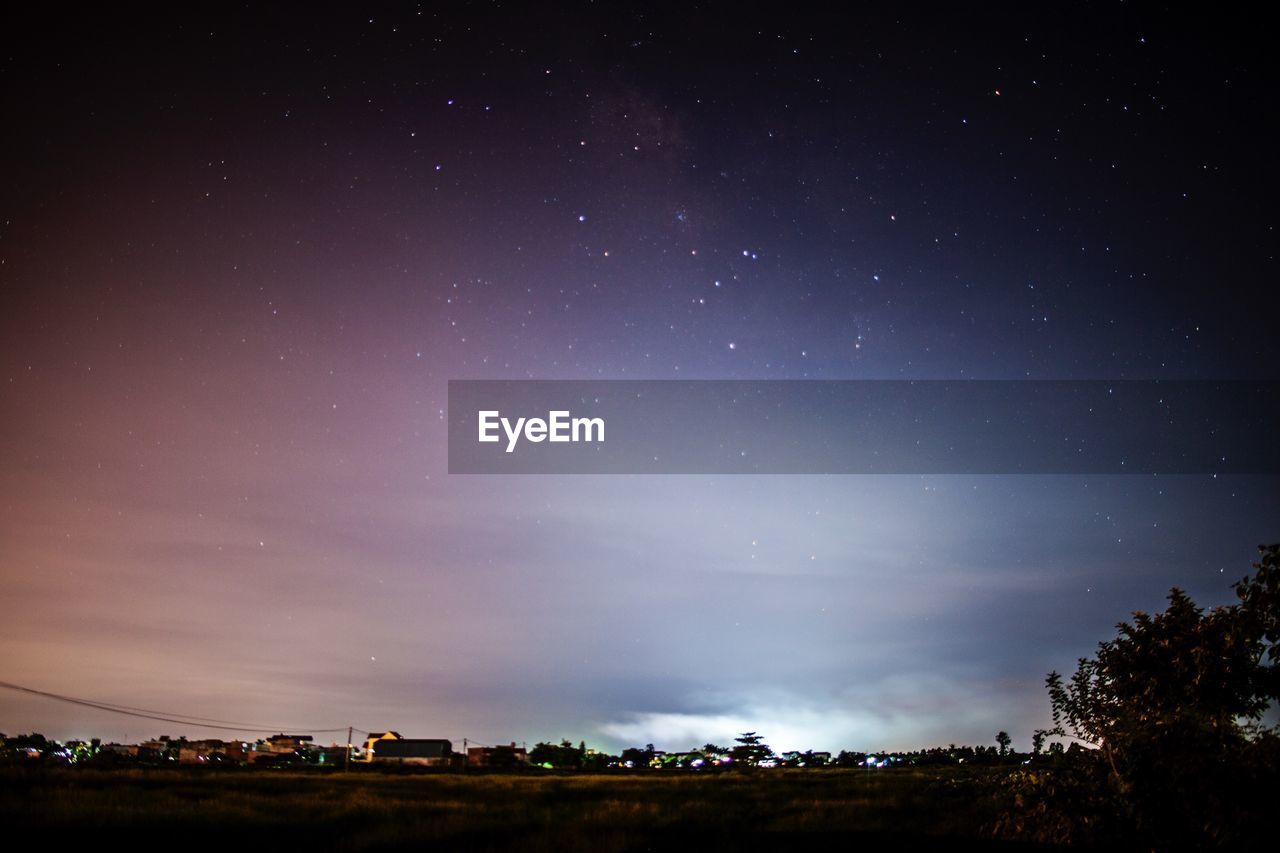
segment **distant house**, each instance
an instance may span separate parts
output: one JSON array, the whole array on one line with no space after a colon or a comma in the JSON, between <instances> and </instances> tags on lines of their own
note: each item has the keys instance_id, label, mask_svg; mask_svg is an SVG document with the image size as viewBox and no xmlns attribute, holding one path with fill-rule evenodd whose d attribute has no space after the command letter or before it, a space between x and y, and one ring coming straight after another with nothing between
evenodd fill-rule
<instances>
[{"instance_id":1,"label":"distant house","mask_svg":"<svg viewBox=\"0 0 1280 853\"><path fill-rule=\"evenodd\" d=\"M707 762L702 752L672 753L657 751L650 763L651 768L700 768Z\"/></svg>"},{"instance_id":2,"label":"distant house","mask_svg":"<svg viewBox=\"0 0 1280 853\"><path fill-rule=\"evenodd\" d=\"M313 736L281 733L256 742L246 756L249 763L285 763L299 761L312 749Z\"/></svg>"},{"instance_id":3,"label":"distant house","mask_svg":"<svg viewBox=\"0 0 1280 853\"><path fill-rule=\"evenodd\" d=\"M397 732L393 731L388 731L384 732L371 732L367 734L362 760L366 762L372 762L376 746L381 741L399 740L403 737Z\"/></svg>"},{"instance_id":4,"label":"distant house","mask_svg":"<svg viewBox=\"0 0 1280 853\"><path fill-rule=\"evenodd\" d=\"M170 747L171 739L167 734L160 737L140 743L138 749L138 756L143 759L152 761L159 760L170 760ZM177 760L175 755L172 760Z\"/></svg>"},{"instance_id":5,"label":"distant house","mask_svg":"<svg viewBox=\"0 0 1280 853\"><path fill-rule=\"evenodd\" d=\"M523 747L519 747L513 742L508 745L502 745L491 747L471 747L467 749L466 760L468 766L486 768L506 768L525 765L528 761L527 750Z\"/></svg>"},{"instance_id":6,"label":"distant house","mask_svg":"<svg viewBox=\"0 0 1280 853\"><path fill-rule=\"evenodd\" d=\"M341 765L347 763L349 756L348 745L333 743L325 747L317 747L312 750L312 755L317 765ZM349 760L359 760L353 754Z\"/></svg>"},{"instance_id":7,"label":"distant house","mask_svg":"<svg viewBox=\"0 0 1280 853\"><path fill-rule=\"evenodd\" d=\"M399 737L395 739L381 739L374 743L372 750L372 759L373 763L429 766L445 766L449 764L453 755L451 741L444 739L412 739Z\"/></svg>"},{"instance_id":8,"label":"distant house","mask_svg":"<svg viewBox=\"0 0 1280 853\"><path fill-rule=\"evenodd\" d=\"M165 735L154 739L129 748L128 754L150 761L171 761L183 764L201 764L226 761L243 762L252 760L250 744L240 741L223 741L218 739L188 740L184 737L175 739ZM108 745L105 750L119 752L115 745Z\"/></svg>"},{"instance_id":9,"label":"distant house","mask_svg":"<svg viewBox=\"0 0 1280 853\"><path fill-rule=\"evenodd\" d=\"M291 753L309 748L314 739L312 735L290 735L281 733L267 738L261 751L280 753Z\"/></svg>"},{"instance_id":10,"label":"distant house","mask_svg":"<svg viewBox=\"0 0 1280 853\"><path fill-rule=\"evenodd\" d=\"M789 751L780 754L779 758L785 766L800 767L821 767L830 764L832 756L830 752L810 752Z\"/></svg>"},{"instance_id":11,"label":"distant house","mask_svg":"<svg viewBox=\"0 0 1280 853\"><path fill-rule=\"evenodd\" d=\"M248 743L236 741L225 742L215 739L194 741L170 741L171 755L176 748L176 758L179 763L188 764L201 764L213 762L228 761L243 762L248 760Z\"/></svg>"}]
</instances>

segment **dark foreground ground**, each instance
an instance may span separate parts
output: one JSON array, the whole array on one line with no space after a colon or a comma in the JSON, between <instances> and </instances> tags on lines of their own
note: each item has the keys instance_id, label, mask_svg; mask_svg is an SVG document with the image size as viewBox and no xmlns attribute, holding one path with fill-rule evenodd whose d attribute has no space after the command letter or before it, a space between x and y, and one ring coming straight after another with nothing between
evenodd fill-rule
<instances>
[{"instance_id":1,"label":"dark foreground ground","mask_svg":"<svg viewBox=\"0 0 1280 853\"><path fill-rule=\"evenodd\" d=\"M595 775L485 774L387 775L363 772L325 774L273 771L12 767L0 769L0 837L30 843L123 841L133 849L384 849L557 851L871 849L1018 850L1035 848L992 840L989 829L997 806L986 792L992 770L771 771L754 773Z\"/></svg>"}]
</instances>

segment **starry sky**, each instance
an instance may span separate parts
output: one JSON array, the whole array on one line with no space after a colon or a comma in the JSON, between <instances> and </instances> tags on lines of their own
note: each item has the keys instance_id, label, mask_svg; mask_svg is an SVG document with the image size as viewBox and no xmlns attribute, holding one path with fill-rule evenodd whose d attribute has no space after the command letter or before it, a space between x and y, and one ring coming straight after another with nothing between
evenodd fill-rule
<instances>
[{"instance_id":1,"label":"starry sky","mask_svg":"<svg viewBox=\"0 0 1280 853\"><path fill-rule=\"evenodd\" d=\"M878 749L989 742L1004 728L1021 749L1049 718L1043 675L1072 666L1134 609L1158 609L1175 583L1206 605L1226 602L1262 543L1280 539L1280 491L1273 476L459 476L446 473L448 379L1276 379L1275 163L1268 128L1277 75L1260 27L1242 12L1180 13L1152 3L859 10L833 16L697 2L645 13L566 3L553 14L499 4L405 4L46 13L10 10L0 31L6 166L0 180L0 569L0 680L107 702L289 728L354 727L489 743L566 737L613 749L648 742L675 750L757 729L774 748ZM0 730L122 739L216 734L2 692Z\"/></svg>"}]
</instances>

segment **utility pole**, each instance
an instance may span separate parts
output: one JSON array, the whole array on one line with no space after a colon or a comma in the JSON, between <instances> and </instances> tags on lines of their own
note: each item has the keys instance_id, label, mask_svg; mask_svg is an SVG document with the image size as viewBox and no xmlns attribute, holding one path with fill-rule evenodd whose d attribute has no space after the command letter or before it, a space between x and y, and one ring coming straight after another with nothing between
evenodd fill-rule
<instances>
[{"instance_id":1,"label":"utility pole","mask_svg":"<svg viewBox=\"0 0 1280 853\"><path fill-rule=\"evenodd\" d=\"M344 772L349 772L349 768L352 748L352 742L353 726L349 726L348 733L347 745L344 764Z\"/></svg>"}]
</instances>

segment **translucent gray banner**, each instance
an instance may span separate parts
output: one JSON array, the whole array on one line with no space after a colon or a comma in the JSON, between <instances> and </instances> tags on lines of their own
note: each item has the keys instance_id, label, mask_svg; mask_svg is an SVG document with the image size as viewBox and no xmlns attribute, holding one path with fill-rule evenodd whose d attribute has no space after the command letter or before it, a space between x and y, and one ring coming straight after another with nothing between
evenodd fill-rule
<instances>
[{"instance_id":1,"label":"translucent gray banner","mask_svg":"<svg viewBox=\"0 0 1280 853\"><path fill-rule=\"evenodd\" d=\"M449 382L449 472L455 474L1280 474L1280 383L1248 381L789 381L587 381L455 380Z\"/></svg>"}]
</instances>

